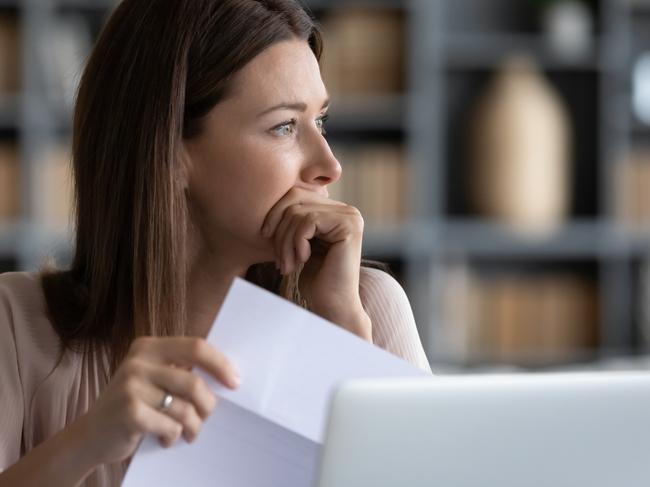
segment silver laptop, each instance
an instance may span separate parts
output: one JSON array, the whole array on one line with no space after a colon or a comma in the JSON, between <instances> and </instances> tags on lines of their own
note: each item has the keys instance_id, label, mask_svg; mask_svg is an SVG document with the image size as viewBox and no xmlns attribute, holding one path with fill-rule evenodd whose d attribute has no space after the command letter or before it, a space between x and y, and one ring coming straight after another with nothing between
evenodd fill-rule
<instances>
[{"instance_id":1,"label":"silver laptop","mask_svg":"<svg viewBox=\"0 0 650 487\"><path fill-rule=\"evenodd\" d=\"M339 388L332 401L330 416L317 483L318 487L417 487L421 486L452 487L580 487L650 487L650 371L594 373L456 376L419 379L348 382Z\"/></svg>"}]
</instances>

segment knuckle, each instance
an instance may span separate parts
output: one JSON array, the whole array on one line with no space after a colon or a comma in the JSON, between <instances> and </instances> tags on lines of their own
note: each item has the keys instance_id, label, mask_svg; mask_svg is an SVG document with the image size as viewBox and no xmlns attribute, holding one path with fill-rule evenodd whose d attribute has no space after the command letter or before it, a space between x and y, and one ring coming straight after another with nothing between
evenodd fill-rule
<instances>
[{"instance_id":1,"label":"knuckle","mask_svg":"<svg viewBox=\"0 0 650 487\"><path fill-rule=\"evenodd\" d=\"M210 400L207 396L200 399L202 400L196 402L195 410L200 421L207 419L213 411L213 403L211 399Z\"/></svg>"},{"instance_id":2,"label":"knuckle","mask_svg":"<svg viewBox=\"0 0 650 487\"><path fill-rule=\"evenodd\" d=\"M188 414L188 419L187 423L191 431L198 433L198 431L201 427L202 423L202 419L201 418L193 407L191 407L191 411L189 415Z\"/></svg>"},{"instance_id":3,"label":"knuckle","mask_svg":"<svg viewBox=\"0 0 650 487\"><path fill-rule=\"evenodd\" d=\"M132 357L124 361L122 372L127 379L130 377L139 375L144 367L144 363L140 359Z\"/></svg>"},{"instance_id":4,"label":"knuckle","mask_svg":"<svg viewBox=\"0 0 650 487\"><path fill-rule=\"evenodd\" d=\"M188 441L194 438L198 433L201 428L201 420L194 410L193 406L187 405L185 407L185 411L182 418L179 418L181 422L183 431L183 435Z\"/></svg>"},{"instance_id":5,"label":"knuckle","mask_svg":"<svg viewBox=\"0 0 650 487\"><path fill-rule=\"evenodd\" d=\"M208 346L204 339L197 337L191 340L190 347L190 352L192 356L196 358L205 356L207 351Z\"/></svg>"},{"instance_id":6,"label":"knuckle","mask_svg":"<svg viewBox=\"0 0 650 487\"><path fill-rule=\"evenodd\" d=\"M348 210L349 212L351 217L351 221L352 221L356 228L363 229L364 225L364 220L360 210L355 207L349 205Z\"/></svg>"},{"instance_id":7,"label":"knuckle","mask_svg":"<svg viewBox=\"0 0 650 487\"><path fill-rule=\"evenodd\" d=\"M182 403L179 408L178 416L180 420L183 424L188 425L192 423L193 417L193 410L192 412L193 407L188 403Z\"/></svg>"},{"instance_id":8,"label":"knuckle","mask_svg":"<svg viewBox=\"0 0 650 487\"><path fill-rule=\"evenodd\" d=\"M122 387L127 398L134 398L136 394L137 386L137 382L136 378L132 375L127 375L123 380Z\"/></svg>"},{"instance_id":9,"label":"knuckle","mask_svg":"<svg viewBox=\"0 0 650 487\"><path fill-rule=\"evenodd\" d=\"M188 390L190 396L194 401L200 396L204 389L204 385L203 380L199 377L194 374L189 381Z\"/></svg>"},{"instance_id":10,"label":"knuckle","mask_svg":"<svg viewBox=\"0 0 650 487\"><path fill-rule=\"evenodd\" d=\"M351 205L347 205L347 210L350 214L351 216L355 217L362 218L362 215L360 211L357 207Z\"/></svg>"},{"instance_id":11,"label":"knuckle","mask_svg":"<svg viewBox=\"0 0 650 487\"><path fill-rule=\"evenodd\" d=\"M289 217L294 217L299 216L300 212L300 206L297 204L287 207L286 214Z\"/></svg>"},{"instance_id":12,"label":"knuckle","mask_svg":"<svg viewBox=\"0 0 650 487\"><path fill-rule=\"evenodd\" d=\"M215 360L215 364L220 371L226 373L230 372L231 366L231 365L229 361L224 354L217 352L214 359Z\"/></svg>"},{"instance_id":13,"label":"knuckle","mask_svg":"<svg viewBox=\"0 0 650 487\"><path fill-rule=\"evenodd\" d=\"M218 399L217 396L211 393L208 397L207 404L208 414L212 413L216 407L218 403Z\"/></svg>"},{"instance_id":14,"label":"knuckle","mask_svg":"<svg viewBox=\"0 0 650 487\"><path fill-rule=\"evenodd\" d=\"M132 424L136 425L140 429L144 421L144 417L146 413L144 406L135 397L129 396L126 401L126 417L131 419Z\"/></svg>"}]
</instances>

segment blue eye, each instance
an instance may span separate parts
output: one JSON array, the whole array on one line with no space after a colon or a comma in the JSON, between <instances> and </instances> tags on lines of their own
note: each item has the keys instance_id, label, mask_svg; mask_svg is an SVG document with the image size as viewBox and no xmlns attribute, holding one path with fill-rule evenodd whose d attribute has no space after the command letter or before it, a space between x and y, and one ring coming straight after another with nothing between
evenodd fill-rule
<instances>
[{"instance_id":1,"label":"blue eye","mask_svg":"<svg viewBox=\"0 0 650 487\"><path fill-rule=\"evenodd\" d=\"M284 136L289 136L295 134L297 121L296 119L292 119L272 128L271 132L277 135ZM330 116L326 114L314 120L318 129L321 135L325 135L326 131L324 126Z\"/></svg>"},{"instance_id":2,"label":"blue eye","mask_svg":"<svg viewBox=\"0 0 650 487\"><path fill-rule=\"evenodd\" d=\"M291 120L283 123L273 128L272 130L275 134L282 135L290 135L294 133L295 129L296 119Z\"/></svg>"},{"instance_id":3,"label":"blue eye","mask_svg":"<svg viewBox=\"0 0 650 487\"><path fill-rule=\"evenodd\" d=\"M330 115L326 114L316 120L316 122L321 134L324 135L327 133L325 128L325 124L328 120Z\"/></svg>"}]
</instances>

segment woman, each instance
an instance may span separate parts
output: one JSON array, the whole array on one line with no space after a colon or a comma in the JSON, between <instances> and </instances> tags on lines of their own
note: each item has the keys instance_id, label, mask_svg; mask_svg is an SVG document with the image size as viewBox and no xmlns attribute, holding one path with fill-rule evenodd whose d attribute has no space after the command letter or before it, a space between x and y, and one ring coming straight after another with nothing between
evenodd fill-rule
<instances>
[{"instance_id":1,"label":"woman","mask_svg":"<svg viewBox=\"0 0 650 487\"><path fill-rule=\"evenodd\" d=\"M76 192L76 246L71 269L40 274L13 273L0 276L0 388L0 485L118 485L143 433L154 433L166 447L181 437L191 442L216 404L215 396L190 368L200 366L229 387L237 388L240 378L224 353L203 340L234 276L243 276L300 304L353 333L428 370L406 295L396 281L383 271L361 265L362 217L354 207L328 199L327 186L341 176L341 168L323 136L328 102L318 67L322 39L311 19L294 0L125 0L119 5L102 32L84 71L74 112L73 161Z\"/></svg>"}]
</instances>

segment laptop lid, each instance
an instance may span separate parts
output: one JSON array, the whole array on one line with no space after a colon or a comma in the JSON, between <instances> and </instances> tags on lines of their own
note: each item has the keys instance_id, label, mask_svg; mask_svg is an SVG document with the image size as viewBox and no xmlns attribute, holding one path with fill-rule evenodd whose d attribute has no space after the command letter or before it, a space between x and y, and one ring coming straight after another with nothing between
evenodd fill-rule
<instances>
[{"instance_id":1,"label":"laptop lid","mask_svg":"<svg viewBox=\"0 0 650 487\"><path fill-rule=\"evenodd\" d=\"M332 400L329 422L317 482L318 487L369 486L539 487L545 486L638 487L650 485L650 373L636 372L599 373L486 375L410 379L370 380L348 382L338 389Z\"/></svg>"}]
</instances>

